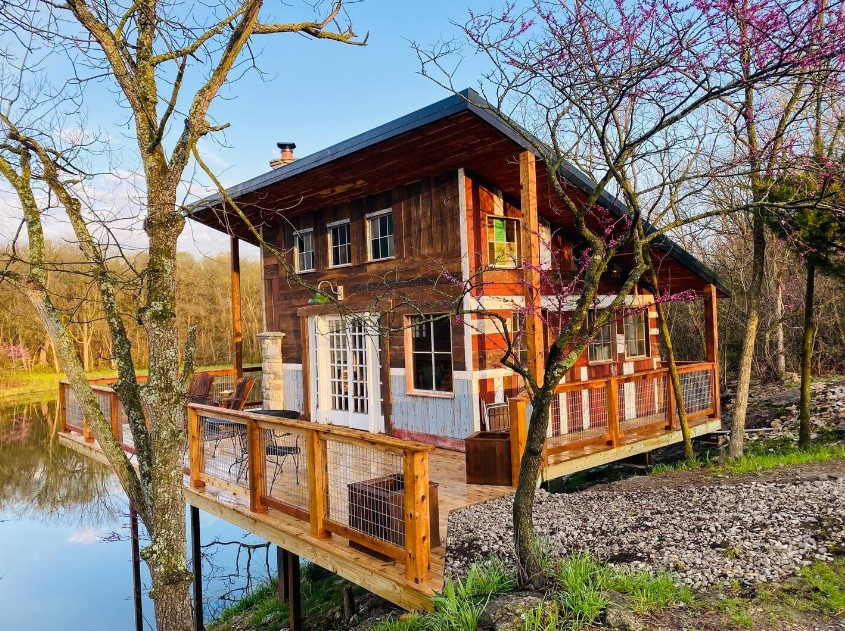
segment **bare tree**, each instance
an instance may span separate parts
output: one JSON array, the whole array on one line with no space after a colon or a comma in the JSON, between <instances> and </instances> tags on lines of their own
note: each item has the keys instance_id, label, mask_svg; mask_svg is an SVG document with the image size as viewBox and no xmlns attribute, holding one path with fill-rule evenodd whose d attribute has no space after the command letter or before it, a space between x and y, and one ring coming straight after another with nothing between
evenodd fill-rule
<instances>
[{"instance_id":1,"label":"bare tree","mask_svg":"<svg viewBox=\"0 0 845 631\"><path fill-rule=\"evenodd\" d=\"M258 36L289 33L344 43L365 43L357 38L345 16L343 0L335 0L317 20L275 21L261 0L232 1L202 7L146 0L131 3L102 0L69 0L60 3L23 0L4 4L0 13L4 32L30 34L20 40L23 53L11 62L19 67L19 81L5 92L0 121L3 136L0 174L12 186L22 209L28 242L28 268L22 272L8 266L3 275L28 297L49 333L61 363L99 443L152 539L144 554L151 573L157 625L162 631L191 629L192 623L186 564L186 540L182 484L184 386L193 369L193 348L189 339L182 366L176 312L177 240L186 222L177 197L198 140L227 127L211 122L210 107L233 71L245 70L255 62L250 43ZM43 50L64 51L72 67L71 83L103 78L113 81L130 116L143 173L143 223L148 243L136 316L143 326L149 349L149 378L143 386L138 384L130 338L116 300L113 278L106 263L108 254L95 237L79 188L85 175L40 118L25 115L38 96L27 92L34 53ZM137 471L120 448L87 382L77 349L47 288L47 261L43 211L48 203L63 209L99 293L112 340L119 377L115 388L127 414L138 458Z\"/></svg>"}]
</instances>

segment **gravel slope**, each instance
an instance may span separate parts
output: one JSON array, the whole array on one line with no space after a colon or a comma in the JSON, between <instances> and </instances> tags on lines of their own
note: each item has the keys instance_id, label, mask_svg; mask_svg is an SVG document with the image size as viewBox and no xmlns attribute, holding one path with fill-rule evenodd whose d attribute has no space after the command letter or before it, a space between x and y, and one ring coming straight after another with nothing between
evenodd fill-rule
<instances>
[{"instance_id":1,"label":"gravel slope","mask_svg":"<svg viewBox=\"0 0 845 631\"><path fill-rule=\"evenodd\" d=\"M624 490L617 488L565 495L538 491L534 512L535 529L560 555L587 548L614 563L671 570L680 580L698 589L735 579L746 582L774 581L815 560L831 560L830 547L845 546L845 474L834 470L829 474L791 481L759 482L751 481L746 484ZM449 518L449 537L446 558L447 573L460 576L478 556L493 554L508 558L512 556L511 497L507 497L452 513Z\"/></svg>"}]
</instances>

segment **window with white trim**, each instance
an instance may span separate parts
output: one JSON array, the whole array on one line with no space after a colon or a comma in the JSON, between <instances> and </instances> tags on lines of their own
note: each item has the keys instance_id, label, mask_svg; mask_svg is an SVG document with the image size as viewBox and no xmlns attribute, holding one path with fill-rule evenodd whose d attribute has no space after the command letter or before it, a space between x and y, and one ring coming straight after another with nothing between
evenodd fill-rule
<instances>
[{"instance_id":1,"label":"window with white trim","mask_svg":"<svg viewBox=\"0 0 845 631\"><path fill-rule=\"evenodd\" d=\"M512 352L518 360L521 365L527 366L528 362L528 341L526 335L526 318L524 313L518 312L513 312L511 320L511 334Z\"/></svg>"},{"instance_id":2,"label":"window with white trim","mask_svg":"<svg viewBox=\"0 0 845 631\"><path fill-rule=\"evenodd\" d=\"M369 256L371 261L375 261L390 258L394 256L394 235L392 215L392 210L387 210L367 216L368 231L370 248L369 249Z\"/></svg>"},{"instance_id":3,"label":"window with white trim","mask_svg":"<svg viewBox=\"0 0 845 631\"><path fill-rule=\"evenodd\" d=\"M314 238L313 229L302 229L294 232L294 241L296 268L296 272L308 272L315 270L314 249Z\"/></svg>"},{"instance_id":4,"label":"window with white trim","mask_svg":"<svg viewBox=\"0 0 845 631\"><path fill-rule=\"evenodd\" d=\"M591 363L605 362L613 360L613 331L612 320L608 319L597 331L593 340L588 343L588 361ZM598 311L591 310L588 313L587 321L588 327L592 328L598 316Z\"/></svg>"},{"instance_id":5,"label":"window with white trim","mask_svg":"<svg viewBox=\"0 0 845 631\"><path fill-rule=\"evenodd\" d=\"M451 331L451 322L449 318L443 317L436 319L438 315L410 317L411 329L410 367L412 374L412 387L414 391L444 393L451 393L453 389L453 377Z\"/></svg>"},{"instance_id":6,"label":"window with white trim","mask_svg":"<svg viewBox=\"0 0 845 631\"><path fill-rule=\"evenodd\" d=\"M552 263L553 259L551 242L552 238L552 233L550 224L546 221L541 219L539 223L539 258L540 268L544 270L552 270Z\"/></svg>"},{"instance_id":7,"label":"window with white trim","mask_svg":"<svg viewBox=\"0 0 845 631\"><path fill-rule=\"evenodd\" d=\"M490 266L510 268L519 267L519 219L495 216L489 216L487 222L488 260Z\"/></svg>"},{"instance_id":8,"label":"window with white trim","mask_svg":"<svg viewBox=\"0 0 845 631\"><path fill-rule=\"evenodd\" d=\"M348 220L344 222L329 225L328 229L329 237L329 247L331 266L334 267L351 264L351 244L350 225Z\"/></svg>"},{"instance_id":9,"label":"window with white trim","mask_svg":"<svg viewBox=\"0 0 845 631\"><path fill-rule=\"evenodd\" d=\"M625 348L626 357L644 357L649 355L649 347L648 320L647 311L637 311L625 315L624 322Z\"/></svg>"}]
</instances>

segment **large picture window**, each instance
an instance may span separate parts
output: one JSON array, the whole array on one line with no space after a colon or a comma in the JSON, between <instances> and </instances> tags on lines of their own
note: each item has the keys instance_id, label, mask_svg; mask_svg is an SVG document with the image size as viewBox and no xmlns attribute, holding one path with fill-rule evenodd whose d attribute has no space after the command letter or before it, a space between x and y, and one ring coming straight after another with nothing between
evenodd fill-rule
<instances>
[{"instance_id":1,"label":"large picture window","mask_svg":"<svg viewBox=\"0 0 845 631\"><path fill-rule=\"evenodd\" d=\"M311 229L296 231L294 234L294 245L296 257L296 268L297 272L306 272L315 270L314 253L314 235Z\"/></svg>"},{"instance_id":2,"label":"large picture window","mask_svg":"<svg viewBox=\"0 0 845 631\"><path fill-rule=\"evenodd\" d=\"M434 319L437 315L411 318L411 366L413 390L422 392L451 393L453 389L453 378L451 332L451 324L448 318Z\"/></svg>"},{"instance_id":3,"label":"large picture window","mask_svg":"<svg viewBox=\"0 0 845 631\"><path fill-rule=\"evenodd\" d=\"M329 242L331 266L334 267L351 264L351 249L350 226L349 221L341 223L331 224L328 226L329 232Z\"/></svg>"},{"instance_id":4,"label":"large picture window","mask_svg":"<svg viewBox=\"0 0 845 631\"><path fill-rule=\"evenodd\" d=\"M612 320L608 319L598 330L594 339L588 345L588 362L593 363L604 362L613 360L613 325ZM588 311L588 326L592 328L598 316L596 311Z\"/></svg>"},{"instance_id":5,"label":"large picture window","mask_svg":"<svg viewBox=\"0 0 845 631\"><path fill-rule=\"evenodd\" d=\"M394 235L392 215L392 211L388 210L371 215L367 217L370 248L370 260L374 261L394 257Z\"/></svg>"},{"instance_id":6,"label":"large picture window","mask_svg":"<svg viewBox=\"0 0 845 631\"><path fill-rule=\"evenodd\" d=\"M488 261L491 266L513 268L519 266L519 220L504 217L488 216Z\"/></svg>"},{"instance_id":7,"label":"large picture window","mask_svg":"<svg viewBox=\"0 0 845 631\"><path fill-rule=\"evenodd\" d=\"M643 357L649 355L649 347L648 322L647 311L639 311L631 313L625 315L624 322L625 344L626 357Z\"/></svg>"}]
</instances>

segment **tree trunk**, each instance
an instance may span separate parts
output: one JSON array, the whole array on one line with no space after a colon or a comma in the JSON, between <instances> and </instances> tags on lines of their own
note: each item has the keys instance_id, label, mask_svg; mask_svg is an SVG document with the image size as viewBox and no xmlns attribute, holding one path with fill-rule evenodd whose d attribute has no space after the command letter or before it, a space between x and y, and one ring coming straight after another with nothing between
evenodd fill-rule
<instances>
[{"instance_id":1,"label":"tree trunk","mask_svg":"<svg viewBox=\"0 0 845 631\"><path fill-rule=\"evenodd\" d=\"M807 280L805 300L805 309L801 358L801 375L799 409L799 445L806 448L811 442L811 403L812 355L815 332L814 293L816 264L814 255L810 254L807 259Z\"/></svg>"},{"instance_id":2,"label":"tree trunk","mask_svg":"<svg viewBox=\"0 0 845 631\"><path fill-rule=\"evenodd\" d=\"M532 413L528 423L525 450L521 462L519 479L513 503L514 544L517 561L517 580L520 587L528 587L532 589L542 589L547 582L538 558L533 522L533 506L540 469L542 454L548 428L551 399L556 384L547 380L546 384L538 390L533 402Z\"/></svg>"},{"instance_id":3,"label":"tree trunk","mask_svg":"<svg viewBox=\"0 0 845 631\"><path fill-rule=\"evenodd\" d=\"M777 285L775 308L776 312L776 365L777 377L782 383L785 379L786 371L785 339L784 338L784 325L783 321L784 315L783 290L783 281L779 279Z\"/></svg>"},{"instance_id":4,"label":"tree trunk","mask_svg":"<svg viewBox=\"0 0 845 631\"><path fill-rule=\"evenodd\" d=\"M749 303L744 337L739 361L736 392L736 399L731 428L729 451L729 457L734 460L743 456L746 418L752 367L757 333L760 317L760 308L764 282L765 270L766 243L765 224L760 210L758 210L753 213L753 259Z\"/></svg>"}]
</instances>

